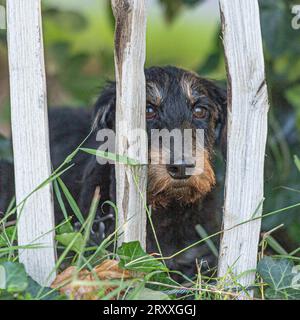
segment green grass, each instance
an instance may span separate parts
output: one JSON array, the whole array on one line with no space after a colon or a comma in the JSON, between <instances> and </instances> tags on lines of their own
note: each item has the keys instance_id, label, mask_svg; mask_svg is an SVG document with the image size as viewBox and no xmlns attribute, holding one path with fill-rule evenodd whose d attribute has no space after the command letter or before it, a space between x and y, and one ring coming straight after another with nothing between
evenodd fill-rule
<instances>
[{"instance_id":1,"label":"green grass","mask_svg":"<svg viewBox=\"0 0 300 320\"><path fill-rule=\"evenodd\" d=\"M196 275L192 278L188 278L177 271L169 270L165 262L199 244L207 244L216 256L217 252L211 241L214 237L221 236L222 230L209 236L202 227L196 227L202 238L197 242L167 257L158 254L154 256L146 253L137 242L124 243L117 248L117 243L121 228L116 228L115 232L107 237L99 246L90 246L89 239L90 232L99 202L99 191L95 193L88 216L84 217L72 196L59 176L72 166L72 160L78 152L83 152L80 145L62 164L53 174L21 202L16 206L12 203L4 218L0 220L0 299L72 299L72 296L66 297L54 289L41 287L28 276L23 265L18 263L18 249L39 249L38 239L31 245L19 247L17 243L16 222L8 222L11 215L19 208L21 215L23 205L32 194L49 183L54 183L54 189L65 216L65 220L55 228L57 245L60 254L52 273L60 272L68 266L74 266L77 272L67 281L79 286L90 287L94 286L98 288L95 293L99 299L138 299L145 298L150 299L173 300L189 298L200 300L221 299L219 300L237 299L241 293L250 298L247 290L241 286L239 281L243 275L234 275L232 265L225 277L217 278L215 269L210 270L210 275L202 271L200 265ZM257 271L257 278L252 288L255 292L255 299L296 299L300 298L299 288L293 282L294 263L299 263L298 248L289 253L272 237L272 233L283 226L279 226L264 234L259 247L259 263ZM132 274L131 279L113 279L105 280L97 278L94 267L108 259L117 259L120 270L126 270ZM231 228L231 229L254 220L280 214L286 214L292 209L300 206L300 202L288 207L266 213L259 217L254 216L250 219ZM82 270L89 270L94 276L93 281L81 280L78 273ZM72 221L74 215L81 223L80 230L75 231ZM173 274L179 274L185 279L183 283L178 283L171 278ZM71 208L72 212L67 212L62 197L65 197ZM145 204L148 218L154 232L150 210ZM265 256L266 250L272 250L274 254L272 258ZM108 292L104 289L108 286L113 288ZM117 208L113 203L109 203L114 208L117 214ZM297 166L300 160L294 158ZM159 247L159 239L156 239Z\"/></svg>"},{"instance_id":2,"label":"green grass","mask_svg":"<svg viewBox=\"0 0 300 320\"><path fill-rule=\"evenodd\" d=\"M4 218L0 220L0 289L0 298L31 299L66 299L54 290L42 288L27 275L23 266L18 264L18 249L39 249L39 243L20 247L17 243L17 221L12 222L11 218L18 208L22 215L22 207L32 194L48 183L53 184L56 197L64 215L64 221L55 228L57 245L60 255L53 272L59 272L69 265L75 266L79 271L85 268L90 270L107 258L118 259L121 268L134 272L135 276L129 280L122 279L103 282L97 279L92 283L81 282L75 274L73 281L79 285L96 285L100 288L98 294L100 299L136 299L144 297L162 299L182 299L189 297L196 299L235 299L238 295L235 289L240 289L239 282L241 275L235 277L230 267L227 275L221 279L217 278L214 269L210 277L202 271L200 265L194 278L185 280L183 284L174 283L170 278L174 271L167 270L164 262L199 244L208 245L215 256L219 253L211 240L222 235L221 231L209 236L201 226L196 226L200 237L198 242L168 257L163 257L160 251L155 258L144 253L137 243L126 244L120 251L117 246L119 234L115 232L107 238L97 247L90 246L88 242L89 231L97 203L97 196L93 201L89 215L85 218L60 176L72 166L72 160L76 153L91 150L82 150L80 145L50 177L17 205L12 202ZM58 76L69 74L60 86L72 83L70 100L80 104L87 103L91 95L89 91L103 83L103 79L107 77L113 78L113 29L110 17L102 1L95 0L90 2L69 0L44 0L52 6L57 6L62 15L64 8L80 13L88 22L86 27L76 31L73 26L74 18L44 18L44 30L47 68L53 78L53 73ZM294 239L299 240L299 224L290 216L298 214L300 204L287 205L298 201L300 162L295 156L295 165L290 176L284 179L293 187L281 187L285 192L279 190L278 181L265 185L273 190L266 191L267 197L264 207L270 212L263 215L263 223L271 220L276 222L266 224L267 228L260 242L259 257L260 262L256 271L255 294L256 299L274 299L279 298L290 299L299 298L299 287L292 286L294 264L300 264L300 247L289 251L278 243L274 235L275 231L282 228L282 216L286 225L289 221ZM197 69L213 49L217 24L215 20L209 21L201 17L197 20L191 11L179 16L171 25L163 19L161 10L150 11L147 32L147 66L169 64L191 69ZM275 169L279 177L289 170L292 165L290 155L298 150L290 150L285 139L270 143ZM69 69L79 70L84 64L76 58L81 54L89 56L89 60L96 60L98 64L91 79L84 78L84 71L74 75ZM1 122L9 120L9 104L7 100L6 107L0 114ZM271 114L270 121L270 129L276 133L279 129L276 117ZM53 52L58 43L66 43L70 46L66 52L58 50L53 57ZM287 92L288 98L295 103L299 100L297 90ZM224 68L213 72L212 76L218 79L225 77ZM151 213L145 202L146 213L154 235L155 230L151 220ZM113 284L116 288L107 294L103 289L104 285ZM136 250L141 256L126 254L128 247ZM74 218L81 222L80 230L74 230ZM62 52L66 56L60 63L65 67L61 68L58 62ZM285 61L279 61L280 73L285 67ZM117 214L117 209L115 203L105 202L111 205ZM82 95L73 98L72 94L83 91ZM66 209L64 202L69 203L71 210ZM293 72L297 74L297 69L293 64ZM265 257L271 253L273 258ZM57 89L49 87L49 91ZM242 223L250 223L251 219Z\"/></svg>"}]
</instances>

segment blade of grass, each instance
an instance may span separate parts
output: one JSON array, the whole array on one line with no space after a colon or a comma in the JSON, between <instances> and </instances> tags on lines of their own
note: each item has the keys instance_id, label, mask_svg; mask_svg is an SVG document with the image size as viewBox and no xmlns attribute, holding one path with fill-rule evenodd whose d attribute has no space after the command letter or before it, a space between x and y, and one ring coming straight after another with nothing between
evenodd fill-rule
<instances>
[{"instance_id":1,"label":"blade of grass","mask_svg":"<svg viewBox=\"0 0 300 320\"><path fill-rule=\"evenodd\" d=\"M293 205L273 211L247 220L233 226L225 230L222 230L215 233L205 238L195 242L185 248L178 251L172 255L166 257L160 258L153 258L154 261L154 259L161 260L168 260L172 259L186 251L198 245L207 241L207 240L220 235L227 231L229 231L242 225L246 224L250 222L258 219L262 219L268 217L285 212L289 210L300 206L300 203L298 203ZM132 261L132 263L136 263L136 261ZM147 260L150 261L150 260L151 259ZM139 260L141 259L136 259Z\"/></svg>"},{"instance_id":2,"label":"blade of grass","mask_svg":"<svg viewBox=\"0 0 300 320\"><path fill-rule=\"evenodd\" d=\"M290 256L293 256L299 252L300 252L300 247L296 249L289 253Z\"/></svg>"},{"instance_id":3,"label":"blade of grass","mask_svg":"<svg viewBox=\"0 0 300 320\"><path fill-rule=\"evenodd\" d=\"M84 219L82 214L76 202L73 197L64 183L61 178L58 177L57 180L72 210L75 215L82 226L84 223Z\"/></svg>"},{"instance_id":4,"label":"blade of grass","mask_svg":"<svg viewBox=\"0 0 300 320\"><path fill-rule=\"evenodd\" d=\"M21 206L23 206L26 201L36 192L42 188L49 183L56 179L61 175L72 167L73 167L74 164L72 164L60 172L55 174L53 173L49 178L44 181L36 188L31 192L19 203L15 206L16 207L10 210L5 217L0 220L0 224L2 223L4 219L6 219L12 215L16 213L17 209Z\"/></svg>"},{"instance_id":5,"label":"blade of grass","mask_svg":"<svg viewBox=\"0 0 300 320\"><path fill-rule=\"evenodd\" d=\"M102 209L105 204L106 204L110 205L113 209L115 213L115 230L117 230L118 226L118 210L116 205L111 201L106 201L102 204L101 209ZM118 235L119 234L115 233L114 240L114 244L113 253L116 254L117 248L117 243Z\"/></svg>"},{"instance_id":6,"label":"blade of grass","mask_svg":"<svg viewBox=\"0 0 300 320\"><path fill-rule=\"evenodd\" d=\"M59 204L65 219L66 220L68 220L68 215L63 201L61 193L59 187L58 183L55 179L53 182L54 191Z\"/></svg>"},{"instance_id":7,"label":"blade of grass","mask_svg":"<svg viewBox=\"0 0 300 320\"><path fill-rule=\"evenodd\" d=\"M129 165L139 165L139 162L133 159L126 156L120 155L113 153L107 152L109 151L104 151L93 149L85 148L81 148L80 150L86 153L93 155L97 157L100 157L111 161Z\"/></svg>"},{"instance_id":8,"label":"blade of grass","mask_svg":"<svg viewBox=\"0 0 300 320\"><path fill-rule=\"evenodd\" d=\"M82 248L81 248L78 260L77 266L80 266L83 258L84 250L88 241L94 220L97 210L100 200L101 196L100 195L100 187L97 187L94 194L91 205L89 213L87 220L87 226L85 229Z\"/></svg>"},{"instance_id":9,"label":"blade of grass","mask_svg":"<svg viewBox=\"0 0 300 320\"><path fill-rule=\"evenodd\" d=\"M63 168L68 164L69 164L80 150L81 146L85 143L92 133L92 129L87 136L71 154L67 156L61 165L56 169L53 172L48 178L39 185L28 195L18 204L17 204L15 208L11 209L6 215L6 219L10 216L14 214L17 210L19 206L23 205L23 204L30 196L43 187L56 179L69 169L74 166L74 164L70 165L66 168ZM0 224L1 224L4 218L0 220Z\"/></svg>"},{"instance_id":10,"label":"blade of grass","mask_svg":"<svg viewBox=\"0 0 300 320\"><path fill-rule=\"evenodd\" d=\"M147 217L151 227L155 241L156 244L161 257L163 256L161 248L155 229L152 219L151 212L151 207L149 207L148 208L146 199L145 199L142 191L140 190L138 182L138 177L137 177L134 175L133 174L135 184L138 189L138 191L143 202L145 210L146 210ZM166 268L167 268L166 264L164 260L162 260L162 261Z\"/></svg>"},{"instance_id":11,"label":"blade of grass","mask_svg":"<svg viewBox=\"0 0 300 320\"><path fill-rule=\"evenodd\" d=\"M218 257L218 251L216 247L211 239L207 239L206 243L215 257ZM199 234L201 238L207 238L208 236L208 234L204 228L199 224L195 227L198 234Z\"/></svg>"},{"instance_id":12,"label":"blade of grass","mask_svg":"<svg viewBox=\"0 0 300 320\"><path fill-rule=\"evenodd\" d=\"M266 240L268 244L277 254L282 255L288 255L288 253L274 238L270 235L266 237Z\"/></svg>"}]
</instances>

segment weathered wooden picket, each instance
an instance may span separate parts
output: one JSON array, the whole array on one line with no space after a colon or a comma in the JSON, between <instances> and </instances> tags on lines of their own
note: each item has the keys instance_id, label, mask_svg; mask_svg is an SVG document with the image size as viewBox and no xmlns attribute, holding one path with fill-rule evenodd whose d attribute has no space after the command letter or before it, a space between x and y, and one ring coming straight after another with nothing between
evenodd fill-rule
<instances>
[{"instance_id":1,"label":"weathered wooden picket","mask_svg":"<svg viewBox=\"0 0 300 320\"><path fill-rule=\"evenodd\" d=\"M9 62L12 130L15 172L16 202L20 203L42 182L51 175L48 126L46 84L41 16L41 0L8 0L7 5L7 27ZM29 274L39 282L43 284L49 284L55 275L54 273L48 278L54 268L55 263L54 236L54 216L52 191L49 184L34 194L19 208L18 235L18 242L19 246L31 244L35 242L44 244L45 248L20 250L20 261L24 263Z\"/></svg>"},{"instance_id":2,"label":"weathered wooden picket","mask_svg":"<svg viewBox=\"0 0 300 320\"><path fill-rule=\"evenodd\" d=\"M256 269L257 259L257 252L261 222L259 219L241 225L231 230L232 227L258 216L262 214L264 161L267 132L267 123L268 101L266 83L258 2L251 0L220 0L220 8L222 23L224 44L228 76L228 124L227 160L223 225L225 230L221 242L218 270L220 276L226 275L230 266L234 275L240 275L246 271ZM246 287L253 283L255 272L249 272L239 279L240 283Z\"/></svg>"},{"instance_id":3,"label":"weathered wooden picket","mask_svg":"<svg viewBox=\"0 0 300 320\"><path fill-rule=\"evenodd\" d=\"M219 276L224 276L230 271L237 275L256 268L260 223L260 219L248 223L240 224L262 213L264 156L267 130L267 116L268 106L258 4L257 0L220 0L220 7L228 77L228 142L225 204L224 209L224 232L221 242L219 262ZM7 18L13 140L16 182L16 198L18 204L33 190L50 175L50 167L45 74L41 17L41 0L7 0ZM117 136L116 153L140 160L141 166L117 164L116 168L117 190L117 202L119 213L119 223L123 232L122 241L139 240L145 247L146 231L146 216L145 209L147 168L145 164L147 157L146 152L140 153L135 150L143 150L141 141L133 141L127 134L136 128L145 129L145 106L146 102L144 69L146 26L146 0L111 0L116 20L115 43L115 63L117 86ZM20 250L20 259L25 265L30 275L42 284L49 284L55 274L49 277L55 265L53 204L51 187L48 185L32 195L19 210L18 237L19 245L26 245L33 242L43 243L45 248L30 250ZM253 284L254 272L244 275L241 281L244 286ZM128 154L131 142L134 146L134 154ZM129 144L125 148L125 139Z\"/></svg>"},{"instance_id":4,"label":"weathered wooden picket","mask_svg":"<svg viewBox=\"0 0 300 320\"><path fill-rule=\"evenodd\" d=\"M117 92L116 133L116 153L121 155L126 154L129 158L137 160L141 165L137 166L126 165L116 162L117 199L117 204L119 216L119 225L123 234L119 242L139 239L143 247L146 247L146 212L145 208L147 179L147 154L142 152L145 148L143 139L137 140L133 130L140 129L145 130L146 126L146 100L144 66L145 62L146 42L146 0L132 0L128 1L116 0L112 0L112 5L115 16L116 23L115 36L115 64L117 88Z\"/></svg>"}]
</instances>

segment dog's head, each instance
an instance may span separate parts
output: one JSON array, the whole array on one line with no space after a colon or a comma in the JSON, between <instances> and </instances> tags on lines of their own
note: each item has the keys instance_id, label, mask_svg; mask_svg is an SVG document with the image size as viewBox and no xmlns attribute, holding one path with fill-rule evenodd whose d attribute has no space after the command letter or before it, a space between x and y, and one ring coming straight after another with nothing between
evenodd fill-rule
<instances>
[{"instance_id":1,"label":"dog's head","mask_svg":"<svg viewBox=\"0 0 300 320\"><path fill-rule=\"evenodd\" d=\"M172 203L177 203L182 205L195 203L211 191L215 183L215 175L211 163L216 143L219 141L224 152L226 141L226 92L208 80L201 78L197 74L174 67L153 67L145 70L147 99L146 110L147 128L149 147L148 192L148 202L157 207L165 207ZM111 84L104 92L98 101L94 121L94 128L114 128L116 92L115 84ZM178 132L182 143L181 149L176 141ZM199 138L199 132L204 132L204 139ZM191 138L191 145L186 141L186 135ZM189 148L184 147L189 144Z\"/></svg>"}]
</instances>

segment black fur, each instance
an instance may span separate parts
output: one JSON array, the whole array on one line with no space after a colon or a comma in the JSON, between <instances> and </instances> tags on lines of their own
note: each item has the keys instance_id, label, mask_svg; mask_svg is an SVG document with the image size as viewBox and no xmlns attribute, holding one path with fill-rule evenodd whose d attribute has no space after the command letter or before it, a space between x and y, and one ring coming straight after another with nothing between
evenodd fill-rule
<instances>
[{"instance_id":1,"label":"black fur","mask_svg":"<svg viewBox=\"0 0 300 320\"><path fill-rule=\"evenodd\" d=\"M145 71L147 84L147 99L152 101L154 93L148 87L149 82L156 84L160 89L161 99L157 108L157 118L147 121L147 130L166 128L170 130L188 125L192 128L201 128L205 130L205 146L211 158L213 158L217 143L221 142L226 153L224 134L226 130L226 95L224 91L211 82L195 75L174 67L167 67L163 68L153 67ZM110 83L99 98L92 113L80 109L76 110L66 109L54 109L49 113L50 131L51 157L54 169L60 165L63 161L84 139L93 127L93 131L84 146L96 149L100 146L96 141L96 134L98 129L107 128L115 129L115 108L116 94L115 83ZM174 201L166 207L158 207L153 210L152 217L157 235L164 256L169 256L200 239L195 229L196 224L201 224L209 234L216 232L220 226L218 214L218 204L212 191L194 203L179 204ZM114 230L114 215L112 209L105 205L101 210L102 204L107 200L115 201L115 188L114 167L110 165L99 166L94 156L81 152L74 158L75 166L63 174L63 179L78 203L84 215L88 213L96 186L101 186L101 201L94 226L94 235L92 240L99 242L106 236ZM195 259L206 260L211 266L215 265L215 258L205 243L204 243L171 260L167 260L167 264L173 269L180 270L191 276L195 271ZM191 111L191 103L182 87L182 78L187 73L195 83L192 89L195 99L201 101L209 111L209 117L205 120L194 120ZM12 174L5 174L13 169L4 163L0 163L0 171L5 173L0 181L0 210L7 206L8 194L13 195L11 188ZM152 231L148 224L147 241L147 252L158 252ZM55 212L57 224L63 217L56 202ZM6 185L11 186L4 194L2 189L6 190Z\"/></svg>"},{"instance_id":2,"label":"black fur","mask_svg":"<svg viewBox=\"0 0 300 320\"><path fill-rule=\"evenodd\" d=\"M0 219L3 217L7 210L10 203L13 199L14 191L14 175L13 164L8 161L4 160L0 160Z\"/></svg>"}]
</instances>

